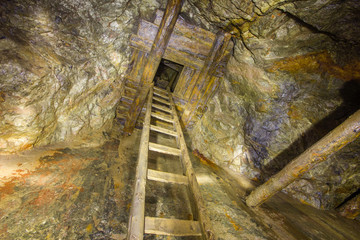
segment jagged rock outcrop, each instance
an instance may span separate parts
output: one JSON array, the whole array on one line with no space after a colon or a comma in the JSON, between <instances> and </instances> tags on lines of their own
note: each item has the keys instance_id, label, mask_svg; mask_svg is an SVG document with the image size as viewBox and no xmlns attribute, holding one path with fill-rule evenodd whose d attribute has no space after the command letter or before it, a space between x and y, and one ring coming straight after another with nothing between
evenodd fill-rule
<instances>
[{"instance_id":1,"label":"jagged rock outcrop","mask_svg":"<svg viewBox=\"0 0 360 240\"><path fill-rule=\"evenodd\" d=\"M360 31L358 17L360 5L357 1L307 1L296 2L274 1L224 1L220 6L212 1L192 1L191 2L201 16L204 23L218 26L233 33L235 45L233 56L228 63L227 72L217 93L209 103L207 111L190 133L194 148L221 166L229 168L253 179L263 181L281 169L291 160L318 140L359 108L360 80L359 37ZM320 208L334 208L355 191L360 180L359 168L355 167L360 160L359 142L352 144L341 152L308 173L285 190L295 197Z\"/></svg>"},{"instance_id":2,"label":"jagged rock outcrop","mask_svg":"<svg viewBox=\"0 0 360 240\"><path fill-rule=\"evenodd\" d=\"M129 36L137 30L137 22L140 17L150 18L162 4L155 1L125 1L121 0L109 1L97 1L67 0L63 1L31 0L20 1L3 1L0 5L1 16L0 29L1 66L0 99L0 130L1 134L0 143L0 151L13 151L30 148L35 145L42 145L65 141L81 140L85 144L100 144L111 127L115 112L115 107L121 95L123 76L126 70L131 51L128 45Z\"/></svg>"}]
</instances>

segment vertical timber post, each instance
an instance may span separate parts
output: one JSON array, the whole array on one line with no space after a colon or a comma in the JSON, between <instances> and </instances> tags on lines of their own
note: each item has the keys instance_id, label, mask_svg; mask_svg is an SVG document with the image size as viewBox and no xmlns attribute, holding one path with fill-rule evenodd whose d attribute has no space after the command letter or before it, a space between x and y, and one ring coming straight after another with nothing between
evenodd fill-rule
<instances>
[{"instance_id":1,"label":"vertical timber post","mask_svg":"<svg viewBox=\"0 0 360 240\"><path fill-rule=\"evenodd\" d=\"M342 148L356 139L360 136L360 110L358 110L345 121L308 149L299 156L293 160L280 171L266 182L252 191L246 200L246 204L251 207L255 207L260 205L271 197L294 181L316 165L317 164L326 160L328 156Z\"/></svg>"},{"instance_id":2,"label":"vertical timber post","mask_svg":"<svg viewBox=\"0 0 360 240\"><path fill-rule=\"evenodd\" d=\"M216 70L217 67L227 48L229 42L231 38L231 34L225 32L220 30L217 34L212 47L209 54L205 60L204 66L201 70L195 86L189 99L189 102L186 104L184 112L181 119L185 127L190 123L203 96L206 88L204 87L208 84Z\"/></svg>"},{"instance_id":3,"label":"vertical timber post","mask_svg":"<svg viewBox=\"0 0 360 240\"><path fill-rule=\"evenodd\" d=\"M148 56L147 62L143 68L140 86L137 90L135 99L134 100L130 107L125 124L124 131L125 134L131 134L135 126L136 121L140 113L143 106L151 84L153 80L166 48L169 41L175 25L182 6L184 0L168 0L167 6L162 19L156 36L152 45L151 51Z\"/></svg>"}]
</instances>

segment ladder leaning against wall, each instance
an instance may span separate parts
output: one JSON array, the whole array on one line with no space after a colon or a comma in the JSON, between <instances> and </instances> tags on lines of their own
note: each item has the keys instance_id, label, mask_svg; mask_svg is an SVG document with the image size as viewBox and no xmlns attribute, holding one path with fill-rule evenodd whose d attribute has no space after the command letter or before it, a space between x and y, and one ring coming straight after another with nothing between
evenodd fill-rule
<instances>
[{"instance_id":1,"label":"ladder leaning against wall","mask_svg":"<svg viewBox=\"0 0 360 240\"><path fill-rule=\"evenodd\" d=\"M161 89L156 87L151 87L149 91L143 128L141 137L135 183L134 193L130 212L128 234L127 239L132 240L139 240L143 239L144 234L151 234L175 236L199 236L205 239L215 239L210 220L206 214L205 208L198 184L192 166L181 127L170 91ZM158 181L173 184L183 184L188 186L198 218L197 220L186 220L163 218L145 216L145 188L147 180ZM153 151L174 156L179 156L183 167L184 175L170 173L148 169L148 155L149 151ZM178 148L173 148L155 143L149 142L150 131L158 132L176 137ZM151 124L151 118L156 118L174 125L172 130ZM152 111L152 108L160 110L168 114L162 114Z\"/></svg>"}]
</instances>

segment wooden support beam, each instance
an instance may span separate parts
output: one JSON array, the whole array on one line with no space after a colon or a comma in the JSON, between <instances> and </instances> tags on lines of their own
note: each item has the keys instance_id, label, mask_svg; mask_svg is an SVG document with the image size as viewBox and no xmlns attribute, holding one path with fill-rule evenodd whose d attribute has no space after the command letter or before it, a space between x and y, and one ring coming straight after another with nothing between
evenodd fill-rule
<instances>
[{"instance_id":1,"label":"wooden support beam","mask_svg":"<svg viewBox=\"0 0 360 240\"><path fill-rule=\"evenodd\" d=\"M358 111L316 143L299 156L293 160L278 173L272 177L266 182L252 191L246 200L247 205L251 207L259 206L261 204L294 181L316 165L326 160L328 156L338 151L351 142L360 136L360 109Z\"/></svg>"},{"instance_id":2,"label":"wooden support beam","mask_svg":"<svg viewBox=\"0 0 360 240\"><path fill-rule=\"evenodd\" d=\"M198 221L183 220L175 219L170 219L150 217L146 217L145 220L145 233L148 234L166 235L175 236L201 236L201 229Z\"/></svg>"},{"instance_id":3,"label":"wooden support beam","mask_svg":"<svg viewBox=\"0 0 360 240\"><path fill-rule=\"evenodd\" d=\"M138 164L136 170L135 185L134 192L130 214L128 233L127 239L130 240L136 239L140 240L143 239L145 210L145 190L147 174L148 156L149 139L150 127L151 110L152 94L152 90L151 88L147 104L147 110L145 116L144 124L141 136L141 141L139 151Z\"/></svg>"},{"instance_id":4,"label":"wooden support beam","mask_svg":"<svg viewBox=\"0 0 360 240\"><path fill-rule=\"evenodd\" d=\"M141 82L141 86L138 90L135 98L130 108L126 122L123 130L125 134L131 134L134 129L136 121L145 102L146 96L148 92L157 70L163 56L173 30L184 0L168 0L167 6L164 14L160 24L150 52L147 59L147 62L142 72Z\"/></svg>"},{"instance_id":5,"label":"wooden support beam","mask_svg":"<svg viewBox=\"0 0 360 240\"><path fill-rule=\"evenodd\" d=\"M219 31L217 34L211 50L205 61L204 65L200 72L198 79L187 104L181 119L185 126L189 124L193 117L200 101L203 96L206 89L206 85L209 84L211 77L215 74L217 67L221 61L227 48L229 42L231 37L231 34L223 32L224 31Z\"/></svg>"}]
</instances>

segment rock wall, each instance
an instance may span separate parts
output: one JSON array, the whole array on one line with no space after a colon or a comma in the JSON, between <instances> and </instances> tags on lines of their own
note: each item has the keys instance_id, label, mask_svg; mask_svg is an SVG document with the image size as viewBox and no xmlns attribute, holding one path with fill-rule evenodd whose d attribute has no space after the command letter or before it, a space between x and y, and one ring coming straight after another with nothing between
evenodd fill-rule
<instances>
[{"instance_id":1,"label":"rock wall","mask_svg":"<svg viewBox=\"0 0 360 240\"><path fill-rule=\"evenodd\" d=\"M306 149L339 124L360 107L359 101L360 91L359 25L358 16L360 5L357 1L303 1L299 2L267 1L223 1L220 7L216 2L190 0L191 4L195 7L201 16L200 20L206 24L223 28L233 34L235 46L233 56L228 63L227 72L218 91L208 104L206 112L190 132L194 148L219 165L245 175L254 180L263 181L284 167L287 163ZM320 208L334 208L351 194L356 191L360 181L360 175L358 167L360 159L359 140L311 171L284 191L303 201Z\"/></svg>"},{"instance_id":2,"label":"rock wall","mask_svg":"<svg viewBox=\"0 0 360 240\"><path fill-rule=\"evenodd\" d=\"M130 1L120 0L109 1L75 0L54 1L46 0L16 0L14 1L1 1L0 6L1 15L0 26L1 71L0 92L0 151L10 152L30 148L36 145L43 145L57 142L79 140L87 144L100 144L111 127L116 105L121 96L123 79L131 52L128 43L129 35L137 31L137 24L140 17L147 19L151 18L155 11L165 3L149 0L145 1L135 0Z\"/></svg>"}]
</instances>

